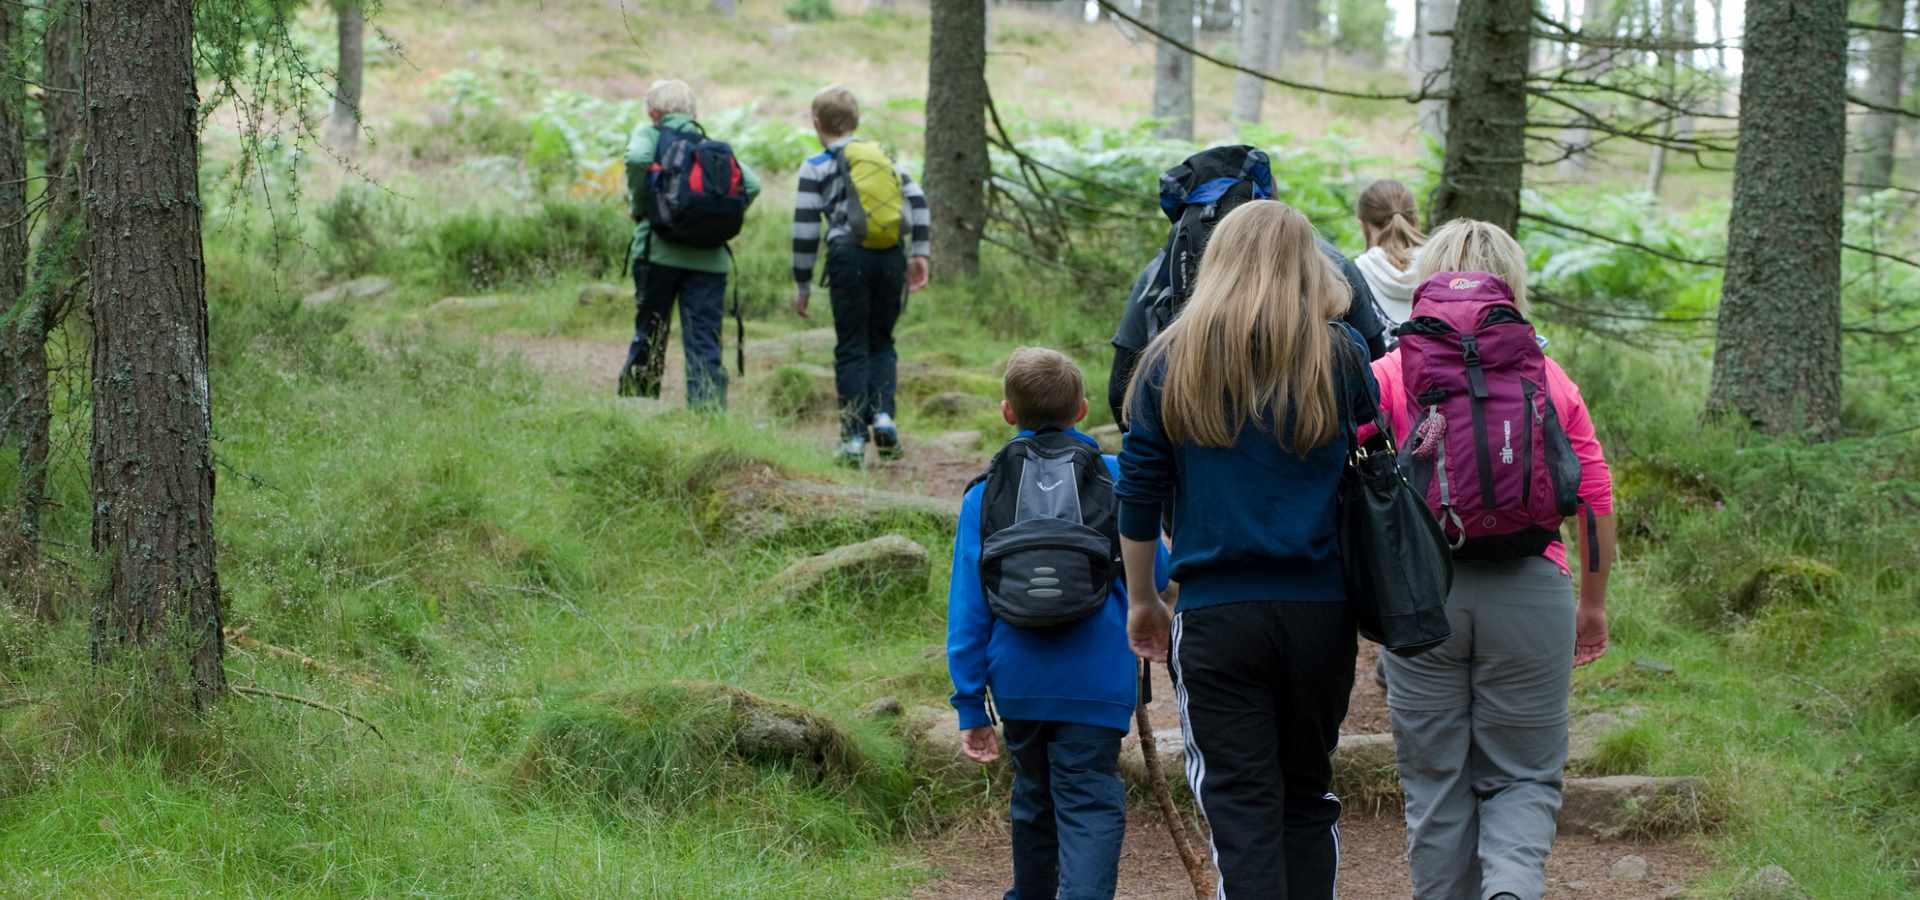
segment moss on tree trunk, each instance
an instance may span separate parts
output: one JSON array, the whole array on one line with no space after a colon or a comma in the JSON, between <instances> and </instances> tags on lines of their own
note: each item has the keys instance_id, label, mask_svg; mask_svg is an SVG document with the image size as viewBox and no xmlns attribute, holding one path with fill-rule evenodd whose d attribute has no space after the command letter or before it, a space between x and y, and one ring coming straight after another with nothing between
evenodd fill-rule
<instances>
[{"instance_id":1,"label":"moss on tree trunk","mask_svg":"<svg viewBox=\"0 0 1920 900\"><path fill-rule=\"evenodd\" d=\"M1452 34L1450 88L1446 122L1446 153L1442 176L1429 217L1435 226L1458 217L1485 220L1513 233L1517 224L1525 154L1527 107L1526 83L1530 52L1529 28L1531 7L1527 0L1464 0L1458 6Z\"/></svg>"}]
</instances>

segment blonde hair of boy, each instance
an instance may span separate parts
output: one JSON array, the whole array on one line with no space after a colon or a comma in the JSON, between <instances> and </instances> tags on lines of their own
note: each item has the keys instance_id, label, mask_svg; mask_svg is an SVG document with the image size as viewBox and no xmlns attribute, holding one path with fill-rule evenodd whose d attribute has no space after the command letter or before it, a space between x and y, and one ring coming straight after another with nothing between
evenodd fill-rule
<instances>
[{"instance_id":1,"label":"blonde hair of boy","mask_svg":"<svg viewBox=\"0 0 1920 900\"><path fill-rule=\"evenodd\" d=\"M679 80L657 80L651 85L645 95L646 108L650 115L662 117L674 114L681 114L690 117L697 117L696 98L691 88L686 82Z\"/></svg>"},{"instance_id":2,"label":"blonde hair of boy","mask_svg":"<svg viewBox=\"0 0 1920 900\"><path fill-rule=\"evenodd\" d=\"M1334 334L1328 326L1351 305L1351 288L1317 246L1315 230L1299 212L1279 201L1252 201L1232 211L1216 228L1204 253L1194 291L1178 318L1147 347L1136 369L1125 412L1129 421L1140 381L1165 364L1159 413L1171 441L1215 448L1231 447L1242 428L1263 412L1268 414L1281 445L1300 455L1330 442L1342 428L1333 387ZM1289 436L1277 433L1290 414L1293 428Z\"/></svg>"},{"instance_id":3,"label":"blonde hair of boy","mask_svg":"<svg viewBox=\"0 0 1920 900\"><path fill-rule=\"evenodd\" d=\"M811 103L811 113L816 127L822 134L832 137L842 137L853 134L858 128L860 120L859 101L852 91L844 86L833 85L823 89L816 94Z\"/></svg>"},{"instance_id":4,"label":"blonde hair of boy","mask_svg":"<svg viewBox=\"0 0 1920 900\"><path fill-rule=\"evenodd\" d=\"M1029 430L1050 427L1070 427L1080 418L1085 395L1084 375L1069 357L1050 348L1022 347L1014 351L1008 362L1003 382L1004 395L1018 427Z\"/></svg>"},{"instance_id":5,"label":"blonde hair of boy","mask_svg":"<svg viewBox=\"0 0 1920 900\"><path fill-rule=\"evenodd\" d=\"M1416 271L1418 280L1423 282L1438 272L1485 272L1501 278L1511 289L1516 306L1523 315L1529 314L1526 255L1517 241L1500 227L1483 221L1468 219L1454 219L1430 235L1421 253Z\"/></svg>"}]
</instances>

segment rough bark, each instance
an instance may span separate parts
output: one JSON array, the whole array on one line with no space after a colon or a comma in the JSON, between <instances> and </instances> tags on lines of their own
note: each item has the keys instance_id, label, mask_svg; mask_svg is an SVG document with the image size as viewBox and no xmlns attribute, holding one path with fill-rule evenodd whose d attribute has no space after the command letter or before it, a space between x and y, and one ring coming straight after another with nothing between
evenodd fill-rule
<instances>
[{"instance_id":1,"label":"rough bark","mask_svg":"<svg viewBox=\"0 0 1920 900\"><path fill-rule=\"evenodd\" d=\"M1847 20L1844 0L1750 0L1746 8L1747 23L1739 104L1741 116L1728 235L1728 252L1708 406L1711 413L1739 415L1768 433L1829 437L1837 430L1841 408L1841 258L1846 102Z\"/></svg>"},{"instance_id":2,"label":"rough bark","mask_svg":"<svg viewBox=\"0 0 1920 900\"><path fill-rule=\"evenodd\" d=\"M336 0L338 52L334 101L328 125L329 141L338 151L350 151L356 146L362 115L364 56L364 11L359 0ZM715 0L730 4L732 0Z\"/></svg>"},{"instance_id":3,"label":"rough bark","mask_svg":"<svg viewBox=\"0 0 1920 900\"><path fill-rule=\"evenodd\" d=\"M1416 89L1424 88L1428 93L1446 93L1451 87L1450 69L1453 43L1450 33L1455 27L1458 8L1458 0L1416 0L1415 9L1416 19L1415 32L1411 45ZM1443 98L1422 100L1418 105L1419 127L1433 140L1444 145L1447 141L1448 101Z\"/></svg>"},{"instance_id":4,"label":"rough bark","mask_svg":"<svg viewBox=\"0 0 1920 900\"><path fill-rule=\"evenodd\" d=\"M1897 114L1868 111L1860 120L1860 149L1856 180L1866 192L1891 186L1895 155L1895 145L1900 118ZM1869 32L1868 77L1863 92L1866 100L1887 107L1899 107L1901 99L1905 38L1902 34L1885 31ZM1904 28L1905 0L1879 0L1877 24L1888 29Z\"/></svg>"},{"instance_id":5,"label":"rough bark","mask_svg":"<svg viewBox=\"0 0 1920 900\"><path fill-rule=\"evenodd\" d=\"M1193 137L1193 61L1190 54L1163 41L1157 43L1152 115L1160 123L1157 136L1190 141ZM1165 35L1191 47L1194 41L1193 0L1157 0L1157 26Z\"/></svg>"},{"instance_id":6,"label":"rough bark","mask_svg":"<svg viewBox=\"0 0 1920 900\"><path fill-rule=\"evenodd\" d=\"M980 245L986 218L985 185L990 174L986 142L986 3L982 0L933 0L931 11L930 60L925 144L928 149L925 177L932 218L934 265L943 273L970 275L978 271Z\"/></svg>"},{"instance_id":7,"label":"rough bark","mask_svg":"<svg viewBox=\"0 0 1920 900\"><path fill-rule=\"evenodd\" d=\"M1452 42L1451 91L1447 112L1445 163L1430 215L1434 226L1462 216L1486 221L1513 232L1517 225L1525 152L1525 124L1527 116L1525 81L1529 66L1530 0L1466 0L1459 5Z\"/></svg>"},{"instance_id":8,"label":"rough bark","mask_svg":"<svg viewBox=\"0 0 1920 900\"><path fill-rule=\"evenodd\" d=\"M88 0L85 9L87 107L86 213L92 313L92 443L93 545L108 572L92 616L95 659L123 658L152 676L158 702L188 701L203 709L225 692L221 613L213 528L214 473L210 449L211 409L207 363L208 325L198 183L197 113L191 0Z\"/></svg>"},{"instance_id":9,"label":"rough bark","mask_svg":"<svg viewBox=\"0 0 1920 900\"><path fill-rule=\"evenodd\" d=\"M1238 57L1247 66L1257 68L1265 66L1271 13L1274 4L1285 0L1242 0L1242 9L1238 40ZM1232 104L1232 119L1239 124L1256 124L1260 121L1264 104L1264 80L1241 72L1236 76Z\"/></svg>"}]
</instances>

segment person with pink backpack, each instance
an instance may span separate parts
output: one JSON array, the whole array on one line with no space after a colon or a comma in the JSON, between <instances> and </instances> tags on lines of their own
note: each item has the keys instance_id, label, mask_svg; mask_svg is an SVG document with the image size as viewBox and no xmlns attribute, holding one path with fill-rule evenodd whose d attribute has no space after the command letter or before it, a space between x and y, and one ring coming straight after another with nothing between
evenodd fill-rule
<instances>
[{"instance_id":1,"label":"person with pink backpack","mask_svg":"<svg viewBox=\"0 0 1920 900\"><path fill-rule=\"evenodd\" d=\"M1571 669L1597 660L1608 648L1605 595L1615 544L1610 474L1578 387L1545 352L1527 316L1525 254L1509 234L1483 221L1455 220L1432 234L1421 253L1411 315L1397 330L1397 348L1373 364L1384 422L1391 425L1413 488L1424 494L1453 549L1456 569L1447 607L1453 637L1419 657L1385 656L1387 692L1405 804L1414 897L1420 900L1538 900L1545 891L1545 863L1555 836L1567 750ZM1581 546L1577 601L1560 527L1566 517L1576 520Z\"/></svg>"}]
</instances>

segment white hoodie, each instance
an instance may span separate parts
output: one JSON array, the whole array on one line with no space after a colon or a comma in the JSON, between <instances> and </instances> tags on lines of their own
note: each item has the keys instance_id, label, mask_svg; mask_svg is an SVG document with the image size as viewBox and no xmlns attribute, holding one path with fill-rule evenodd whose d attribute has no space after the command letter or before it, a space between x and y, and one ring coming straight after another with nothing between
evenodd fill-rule
<instances>
[{"instance_id":1,"label":"white hoodie","mask_svg":"<svg viewBox=\"0 0 1920 900\"><path fill-rule=\"evenodd\" d=\"M1389 330L1410 318L1414 290L1418 285L1414 270L1418 260L1419 248L1415 248L1407 268L1403 269L1395 266L1381 247L1373 247L1353 260L1362 273L1375 298L1377 307Z\"/></svg>"}]
</instances>

